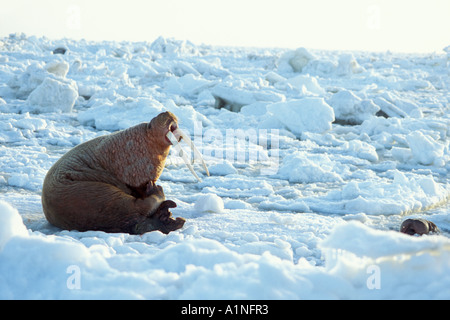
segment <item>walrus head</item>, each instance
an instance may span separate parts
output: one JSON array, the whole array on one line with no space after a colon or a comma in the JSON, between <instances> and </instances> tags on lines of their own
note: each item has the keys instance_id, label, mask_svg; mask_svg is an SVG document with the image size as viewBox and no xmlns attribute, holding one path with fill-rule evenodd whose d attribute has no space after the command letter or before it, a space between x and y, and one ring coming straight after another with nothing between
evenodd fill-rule
<instances>
[{"instance_id":1,"label":"walrus head","mask_svg":"<svg viewBox=\"0 0 450 320\"><path fill-rule=\"evenodd\" d=\"M191 149L194 153L196 158L200 159L205 170L209 177L209 172L205 162L201 154L197 149L188 135L181 130L178 126L178 120L176 116L172 113L168 111L160 114L151 120L149 127L154 128L159 132L161 132L165 135L161 135L161 139L164 140L163 144L167 146L173 146L184 161L186 165L199 182L201 180L195 172L192 165L189 160L185 151L181 147L179 143L182 139L188 144L190 145Z\"/></svg>"},{"instance_id":2,"label":"walrus head","mask_svg":"<svg viewBox=\"0 0 450 320\"><path fill-rule=\"evenodd\" d=\"M439 232L439 230L436 225L432 222L427 220L421 219L408 219L402 222L400 229L400 232L411 235L417 234L419 235L428 234L432 232L435 233Z\"/></svg>"},{"instance_id":3,"label":"walrus head","mask_svg":"<svg viewBox=\"0 0 450 320\"><path fill-rule=\"evenodd\" d=\"M163 146L167 147L172 145L171 141L166 137L167 133L175 131L178 127L178 120L176 116L171 112L167 111L159 114L151 120L149 124L148 123L148 128L153 130L158 133L158 140Z\"/></svg>"}]
</instances>

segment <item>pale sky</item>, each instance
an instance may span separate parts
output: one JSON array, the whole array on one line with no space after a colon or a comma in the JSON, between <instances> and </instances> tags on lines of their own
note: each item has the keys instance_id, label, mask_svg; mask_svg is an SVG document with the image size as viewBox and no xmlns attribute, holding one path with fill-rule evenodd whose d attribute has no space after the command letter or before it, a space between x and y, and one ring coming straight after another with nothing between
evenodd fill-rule
<instances>
[{"instance_id":1,"label":"pale sky","mask_svg":"<svg viewBox=\"0 0 450 320\"><path fill-rule=\"evenodd\" d=\"M450 0L250 0L85 0L0 0L0 38L16 32L56 39L65 37L74 39L101 40L154 41L158 36L171 37L180 40L189 40L197 44L236 46L324 49L417 52L441 52L444 47L450 45Z\"/></svg>"}]
</instances>

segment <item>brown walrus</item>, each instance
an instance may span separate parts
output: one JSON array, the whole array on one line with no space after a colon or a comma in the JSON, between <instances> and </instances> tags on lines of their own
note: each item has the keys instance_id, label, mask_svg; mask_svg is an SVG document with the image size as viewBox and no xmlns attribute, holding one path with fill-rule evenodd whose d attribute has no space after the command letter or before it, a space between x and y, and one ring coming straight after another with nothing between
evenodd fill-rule
<instances>
[{"instance_id":1,"label":"brown walrus","mask_svg":"<svg viewBox=\"0 0 450 320\"><path fill-rule=\"evenodd\" d=\"M411 235L417 234L420 235L432 233L439 233L439 229L438 228L433 222L423 219L407 219L401 224L400 231L400 232L405 233Z\"/></svg>"},{"instance_id":2,"label":"brown walrus","mask_svg":"<svg viewBox=\"0 0 450 320\"><path fill-rule=\"evenodd\" d=\"M169 112L163 112L147 123L143 123L119 132L99 137L79 145L71 150L55 163L46 175L43 186L42 197L43 210L48 221L52 224L63 229L83 231L90 230L100 230L108 232L124 232L134 234L140 234L150 231L159 230L164 233L179 229L184 225L186 219L180 218L173 219L169 209L176 207L175 202L165 199L162 187L155 184L164 169L165 161L172 144L166 135L177 130L178 125L176 116Z\"/></svg>"}]
</instances>

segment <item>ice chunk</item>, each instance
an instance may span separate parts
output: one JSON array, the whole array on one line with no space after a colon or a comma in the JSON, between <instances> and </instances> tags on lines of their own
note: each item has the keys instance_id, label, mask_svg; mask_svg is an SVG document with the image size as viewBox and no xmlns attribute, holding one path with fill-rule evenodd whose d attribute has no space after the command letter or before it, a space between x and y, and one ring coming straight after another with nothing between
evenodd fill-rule
<instances>
[{"instance_id":1,"label":"ice chunk","mask_svg":"<svg viewBox=\"0 0 450 320\"><path fill-rule=\"evenodd\" d=\"M289 79L287 82L298 89L302 92L303 92L305 88L307 92L318 95L323 95L325 94L325 90L318 84L317 78L313 77L309 75L299 75L297 76Z\"/></svg>"},{"instance_id":2,"label":"ice chunk","mask_svg":"<svg viewBox=\"0 0 450 320\"><path fill-rule=\"evenodd\" d=\"M334 112L332 108L325 102L323 98L308 97L300 100L293 100L286 102L275 103L267 106L268 114L269 117L274 117L282 123L293 133L298 136L299 136L305 131L321 133L331 129L332 123L335 119Z\"/></svg>"},{"instance_id":3,"label":"ice chunk","mask_svg":"<svg viewBox=\"0 0 450 320\"><path fill-rule=\"evenodd\" d=\"M340 195L333 192L322 198L323 204L329 199L331 207L334 202L334 212L337 212L340 205L343 205L343 213L350 214L363 213L375 215L382 215L403 214L421 210L439 203L448 197L449 191L435 182L431 176L427 177L418 176L413 174L406 175L398 170L393 170L393 180L375 179L369 182L356 182L352 181L342 188ZM339 204L335 201L341 202Z\"/></svg>"},{"instance_id":4,"label":"ice chunk","mask_svg":"<svg viewBox=\"0 0 450 320\"><path fill-rule=\"evenodd\" d=\"M24 117L18 120L13 122L15 128L26 129L33 131L38 131L47 128L47 124L46 120L36 117L31 117L29 113L25 113Z\"/></svg>"},{"instance_id":5,"label":"ice chunk","mask_svg":"<svg viewBox=\"0 0 450 320\"><path fill-rule=\"evenodd\" d=\"M46 70L51 73L63 78L66 76L69 70L69 65L67 62L63 61L54 61L49 63L45 66L45 68Z\"/></svg>"},{"instance_id":6,"label":"ice chunk","mask_svg":"<svg viewBox=\"0 0 450 320\"><path fill-rule=\"evenodd\" d=\"M272 71L268 73L267 73L265 77L265 81L266 79L270 84L274 85L273 84L286 81L286 78Z\"/></svg>"},{"instance_id":7,"label":"ice chunk","mask_svg":"<svg viewBox=\"0 0 450 320\"><path fill-rule=\"evenodd\" d=\"M256 102L249 105L243 106L240 111L243 115L252 116L261 116L267 113L267 105L271 103L267 102Z\"/></svg>"},{"instance_id":8,"label":"ice chunk","mask_svg":"<svg viewBox=\"0 0 450 320\"><path fill-rule=\"evenodd\" d=\"M28 104L34 106L38 112L55 112L59 111L64 112L71 112L76 100L78 97L78 89L71 85L55 79L47 78L29 95L27 101Z\"/></svg>"},{"instance_id":9,"label":"ice chunk","mask_svg":"<svg viewBox=\"0 0 450 320\"><path fill-rule=\"evenodd\" d=\"M197 200L195 204L194 209L201 212L218 213L222 212L224 209L224 203L222 199L218 196L214 194L204 194L206 195L201 195Z\"/></svg>"},{"instance_id":10,"label":"ice chunk","mask_svg":"<svg viewBox=\"0 0 450 320\"><path fill-rule=\"evenodd\" d=\"M41 85L46 78L51 78L68 84L76 87L75 81L65 78L69 69L68 63L64 61L53 61L44 66L40 63L34 62L26 68L25 72L19 74L11 78L8 82L9 87L14 90L17 98L25 100L30 94L34 90L40 85Z\"/></svg>"},{"instance_id":11,"label":"ice chunk","mask_svg":"<svg viewBox=\"0 0 450 320\"><path fill-rule=\"evenodd\" d=\"M187 74L179 78L172 77L168 80L165 85L168 92L174 93L180 95L189 97L196 96L201 92L206 89L214 85L216 82L206 80L200 77L198 77L192 74Z\"/></svg>"},{"instance_id":12,"label":"ice chunk","mask_svg":"<svg viewBox=\"0 0 450 320\"><path fill-rule=\"evenodd\" d=\"M275 102L283 101L285 98L284 96L275 92L269 91L254 91L240 88L230 87L223 84L219 84L212 89L212 94L216 100L215 107L218 109L225 108L231 111L239 112L243 106L252 104L260 101Z\"/></svg>"},{"instance_id":13,"label":"ice chunk","mask_svg":"<svg viewBox=\"0 0 450 320\"><path fill-rule=\"evenodd\" d=\"M402 163L407 163L412 158L412 154L410 149L408 148L392 147L391 152L393 158Z\"/></svg>"},{"instance_id":14,"label":"ice chunk","mask_svg":"<svg viewBox=\"0 0 450 320\"><path fill-rule=\"evenodd\" d=\"M304 152L296 151L285 157L279 171L279 176L282 178L294 183L332 182L342 182L342 178L339 174L339 165L331 160L329 158L326 154L316 155Z\"/></svg>"},{"instance_id":15,"label":"ice chunk","mask_svg":"<svg viewBox=\"0 0 450 320\"><path fill-rule=\"evenodd\" d=\"M336 119L343 122L351 124L361 124L365 120L376 114L380 109L379 107L372 102L372 100L363 100L357 96L351 91L343 89L332 96L328 101L329 105L333 107Z\"/></svg>"},{"instance_id":16,"label":"ice chunk","mask_svg":"<svg viewBox=\"0 0 450 320\"><path fill-rule=\"evenodd\" d=\"M8 180L8 184L12 186L23 188L27 186L29 183L29 176L28 174L20 173L14 173Z\"/></svg>"},{"instance_id":17,"label":"ice chunk","mask_svg":"<svg viewBox=\"0 0 450 320\"><path fill-rule=\"evenodd\" d=\"M350 75L358 73L361 73L365 71L365 69L359 65L354 56L352 53L347 53L339 56L338 66L336 71L338 75L343 76Z\"/></svg>"},{"instance_id":18,"label":"ice chunk","mask_svg":"<svg viewBox=\"0 0 450 320\"><path fill-rule=\"evenodd\" d=\"M339 149L343 151L344 153L348 154L373 162L375 162L379 160L379 158L375 147L363 141L357 140L353 140L346 142L339 148L336 149L340 150Z\"/></svg>"},{"instance_id":19,"label":"ice chunk","mask_svg":"<svg viewBox=\"0 0 450 320\"><path fill-rule=\"evenodd\" d=\"M165 38L161 36L155 40L150 46L150 50L158 53L170 55L198 55L199 51L197 47L192 43L188 41L176 40L172 38Z\"/></svg>"},{"instance_id":20,"label":"ice chunk","mask_svg":"<svg viewBox=\"0 0 450 320\"><path fill-rule=\"evenodd\" d=\"M444 166L445 162L443 158L444 152L444 145L434 140L431 136L425 135L419 131L415 131L405 136L411 149L412 155L414 159L418 163L425 165L431 165Z\"/></svg>"},{"instance_id":21,"label":"ice chunk","mask_svg":"<svg viewBox=\"0 0 450 320\"><path fill-rule=\"evenodd\" d=\"M293 51L289 51L282 55L279 61L279 68L284 72L287 68L285 67L289 67L295 72L302 72L303 69L310 61L315 59L315 56L305 48L301 47Z\"/></svg>"},{"instance_id":22,"label":"ice chunk","mask_svg":"<svg viewBox=\"0 0 450 320\"><path fill-rule=\"evenodd\" d=\"M231 162L225 160L220 163L215 164L211 166L210 166L209 170L212 175L219 176L225 176L231 174L235 174L238 172Z\"/></svg>"},{"instance_id":23,"label":"ice chunk","mask_svg":"<svg viewBox=\"0 0 450 320\"><path fill-rule=\"evenodd\" d=\"M407 80L399 81L393 86L399 90L409 91L424 90L430 90L434 89L434 87L429 81L421 79L409 79Z\"/></svg>"},{"instance_id":24,"label":"ice chunk","mask_svg":"<svg viewBox=\"0 0 450 320\"><path fill-rule=\"evenodd\" d=\"M392 117L396 117L405 118L408 116L407 113L402 110L392 103L388 101L382 97L375 97L374 99L374 103L380 107L381 111L383 111L387 116Z\"/></svg>"},{"instance_id":25,"label":"ice chunk","mask_svg":"<svg viewBox=\"0 0 450 320\"><path fill-rule=\"evenodd\" d=\"M381 107L383 112L390 116L398 116L405 117L407 116L415 118L422 118L423 116L422 112L417 104L410 100L403 98L397 97L399 96L392 92L384 92L381 97L376 97L376 103Z\"/></svg>"},{"instance_id":26,"label":"ice chunk","mask_svg":"<svg viewBox=\"0 0 450 320\"><path fill-rule=\"evenodd\" d=\"M84 125L90 125L94 126L99 130L108 130L112 131L125 129L142 122L148 121L164 110L163 107L159 102L149 98L142 98L134 99L130 98L126 99L120 96L115 99L113 103L109 102L102 102L110 99L98 99L99 101L93 106L85 111L78 114L78 120Z\"/></svg>"}]
</instances>

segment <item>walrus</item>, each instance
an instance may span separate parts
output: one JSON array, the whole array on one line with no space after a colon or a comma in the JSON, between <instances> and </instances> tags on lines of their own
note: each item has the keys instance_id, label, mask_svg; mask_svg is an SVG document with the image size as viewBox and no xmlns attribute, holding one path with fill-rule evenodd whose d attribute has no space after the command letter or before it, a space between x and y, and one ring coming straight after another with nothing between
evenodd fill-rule
<instances>
[{"instance_id":1,"label":"walrus","mask_svg":"<svg viewBox=\"0 0 450 320\"><path fill-rule=\"evenodd\" d=\"M432 222L424 219L407 219L401 224L400 231L400 232L411 235L415 235L416 234L420 235L432 233L439 233L440 231L436 225Z\"/></svg>"},{"instance_id":2,"label":"walrus","mask_svg":"<svg viewBox=\"0 0 450 320\"><path fill-rule=\"evenodd\" d=\"M92 230L99 230L107 232L121 232L133 234L142 234L146 232L158 230L166 234L183 227L185 219L180 217L173 219L170 209L176 207L176 202L166 199L162 187L155 184L163 170L171 145L175 145L183 138L192 143L188 137L178 128L178 118L170 112L165 112L158 115L148 123L143 123L119 132L99 137L76 146L60 158L49 170L44 180L42 194L42 205L45 216L50 223L62 229L83 231ZM190 169L193 173L192 166L188 163Z\"/></svg>"}]
</instances>

